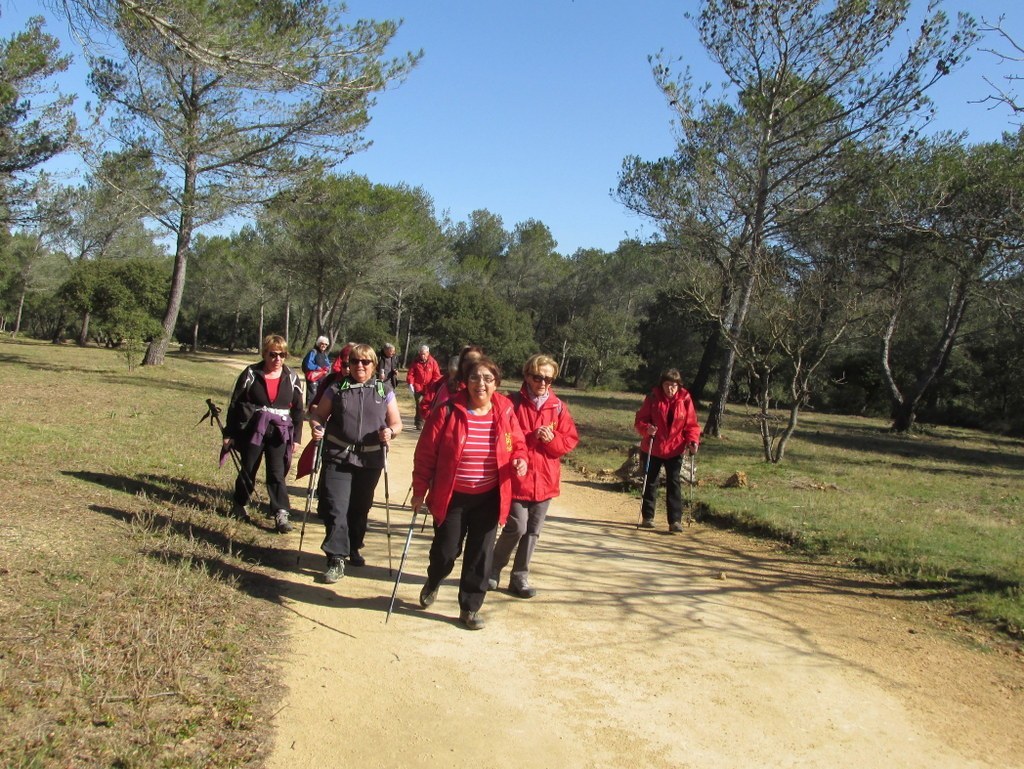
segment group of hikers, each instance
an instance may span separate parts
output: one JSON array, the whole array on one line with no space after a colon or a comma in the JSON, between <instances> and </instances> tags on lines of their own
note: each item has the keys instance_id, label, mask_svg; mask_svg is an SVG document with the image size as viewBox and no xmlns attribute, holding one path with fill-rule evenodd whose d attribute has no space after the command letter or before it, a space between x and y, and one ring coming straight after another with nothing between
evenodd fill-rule
<instances>
[{"instance_id":1,"label":"group of hikers","mask_svg":"<svg viewBox=\"0 0 1024 769\"><path fill-rule=\"evenodd\" d=\"M537 353L523 363L521 387L510 396L500 392L502 369L477 345L468 345L449 359L445 374L424 344L407 369L406 382L414 401L414 428L420 432L415 449L410 493L412 510L427 509L434 522L426 579L418 598L423 609L433 605L441 585L462 555L458 594L459 622L470 630L485 627L480 611L487 593L502 585L502 572L511 563L506 587L513 596L530 599L537 593L529 578L530 564L551 502L559 493L561 459L580 441L568 406L553 391L560 365L550 356ZM224 428L224 451L237 451L239 469L233 492L233 514L244 518L261 461L277 532L291 532L286 479L294 450L302 441L303 422L308 422L319 461L317 514L326 529L321 547L327 558L321 581L332 585L344 576L346 564L360 568L368 517L392 440L404 429L396 395L398 372L395 346L387 343L378 353L370 344L348 343L332 361L327 337L319 337L302 362L302 378L283 363L288 356L288 343L280 334L265 337L259 361L246 367L235 382ZM664 372L635 415L634 427L641 439L641 464L646 469L640 526L653 529L659 473L665 467L669 532L682 531L681 457L697 453L700 435L693 402L676 368Z\"/></svg>"}]
</instances>

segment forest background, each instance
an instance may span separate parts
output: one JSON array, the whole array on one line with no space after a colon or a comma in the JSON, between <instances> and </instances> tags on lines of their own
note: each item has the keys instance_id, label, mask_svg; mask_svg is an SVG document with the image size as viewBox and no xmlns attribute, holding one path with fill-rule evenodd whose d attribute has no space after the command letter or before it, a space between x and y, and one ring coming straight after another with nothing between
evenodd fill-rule
<instances>
[{"instance_id":1,"label":"forest background","mask_svg":"<svg viewBox=\"0 0 1024 769\"><path fill-rule=\"evenodd\" d=\"M387 54L399 27L395 22L357 21L332 4L155 4L78 0L49 7L76 30L95 99L83 114L52 83L71 61L39 19L4 40L2 51L4 232L0 244L0 325L8 333L121 347L129 364L160 364L169 348L255 349L265 332L283 331L297 352L322 333L335 340L395 341L404 359L426 342L442 360L469 341L483 346L511 373L529 353L544 349L559 360L569 387L644 390L666 366L679 367L696 399L709 404L706 432L720 435L727 402L747 402L759 409L764 459L779 463L803 409L888 417L904 433L921 420L1019 435L1024 429L1024 395L1017 381L1024 349L1021 256L1022 142L1014 120L1021 48L999 22L900 2L773 4L772 8L710 1L694 8L688 22L722 85L704 87L693 79L693 52L651 52L649 70L670 111L671 152L662 157L626 156L614 184L617 203L647 221L655 234L622 240L615 249L585 248L562 254L547 224L535 217L509 225L483 207L457 222L436 210L429 189L345 172L345 161L365 148L375 96L395 85L414 90L422 52ZM1002 139L971 145L964 134L929 133L929 90L956 75L968 56L987 56L1007 66L977 103L978 112L997 106L1010 116ZM89 168L81 183L65 185L44 164L72 152Z\"/></svg>"}]
</instances>

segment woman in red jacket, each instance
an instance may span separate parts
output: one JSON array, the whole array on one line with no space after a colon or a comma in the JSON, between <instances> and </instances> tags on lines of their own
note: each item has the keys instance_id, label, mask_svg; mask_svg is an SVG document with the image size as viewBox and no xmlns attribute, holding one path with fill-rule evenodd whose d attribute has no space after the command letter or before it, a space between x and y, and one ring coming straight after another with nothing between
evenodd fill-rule
<instances>
[{"instance_id":1,"label":"woman in red jacket","mask_svg":"<svg viewBox=\"0 0 1024 769\"><path fill-rule=\"evenodd\" d=\"M469 629L481 629L485 622L479 615L488 587L497 527L506 520L512 500L513 475L522 477L527 471L525 440L508 398L494 396L502 376L500 370L490 359L482 358L466 371L467 386L428 416L414 454L412 506L417 511L425 502L434 520L434 538L430 549L427 579L418 598L422 607L427 608L435 601L440 583L451 573L459 553L464 553L459 589L460 622Z\"/></svg>"},{"instance_id":2,"label":"woman in red jacket","mask_svg":"<svg viewBox=\"0 0 1024 769\"><path fill-rule=\"evenodd\" d=\"M641 462L647 469L642 506L642 528L654 528L655 503L659 476L662 466L665 466L667 491L666 500L670 532L682 532L682 499L680 477L683 454L696 454L699 446L700 430L691 396L682 386L682 377L677 369L669 369L662 374L658 384L645 399L635 418L635 429L641 437Z\"/></svg>"},{"instance_id":3,"label":"woman in red jacket","mask_svg":"<svg viewBox=\"0 0 1024 769\"><path fill-rule=\"evenodd\" d=\"M500 582L500 572L507 565L514 549L515 557L509 583L509 592L521 598L531 598L537 593L528 580L529 567L551 500L559 494L561 457L578 445L577 429L567 407L554 393L551 386L558 373L558 363L548 355L537 354L530 357L523 366L523 387L513 398L515 413L526 439L528 468L526 476L513 479L513 500L509 516L494 549L494 559L489 587L495 590Z\"/></svg>"}]
</instances>

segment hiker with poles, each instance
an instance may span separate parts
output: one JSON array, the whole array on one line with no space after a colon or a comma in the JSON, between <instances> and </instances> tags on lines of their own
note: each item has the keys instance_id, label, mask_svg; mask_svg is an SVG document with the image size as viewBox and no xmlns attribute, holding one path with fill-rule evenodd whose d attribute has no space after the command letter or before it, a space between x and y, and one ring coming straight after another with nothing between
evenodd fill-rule
<instances>
[{"instance_id":1,"label":"hiker with poles","mask_svg":"<svg viewBox=\"0 0 1024 769\"><path fill-rule=\"evenodd\" d=\"M425 503L434 520L434 536L430 549L426 581L419 595L420 606L427 609L436 599L440 584L452 571L460 552L463 559L458 591L459 621L464 627L474 630L483 628L485 623L480 613L488 587L497 527L507 519L512 499L512 476L523 476L527 473L526 443L510 400L495 392L501 381L501 371L493 361L483 356L467 369L465 387L428 416L414 454L412 506L415 512Z\"/></svg>"},{"instance_id":2,"label":"hiker with poles","mask_svg":"<svg viewBox=\"0 0 1024 769\"><path fill-rule=\"evenodd\" d=\"M419 349L417 357L409 365L406 377L406 381L415 401L414 426L416 430L421 430L426 414L421 405L422 398L428 387L434 382L443 378L437 360L431 356L429 346L424 344Z\"/></svg>"},{"instance_id":3,"label":"hiker with poles","mask_svg":"<svg viewBox=\"0 0 1024 769\"><path fill-rule=\"evenodd\" d=\"M364 543L369 511L373 503L375 489L386 466L386 452L392 439L402 430L402 424L395 393L389 384L376 378L377 355L370 345L356 344L349 349L347 363L349 374L324 387L318 403L310 410L309 419L314 441L323 441L317 512L325 527L325 537L321 546L328 560L322 581L332 585L344 576L344 559L355 568L366 564L360 553Z\"/></svg>"},{"instance_id":4,"label":"hiker with poles","mask_svg":"<svg viewBox=\"0 0 1024 769\"><path fill-rule=\"evenodd\" d=\"M286 479L295 445L301 442L303 411L303 396L299 376L283 363L288 354L287 343L283 336L272 334L263 339L262 361L245 367L236 381L227 411L223 442L225 450L238 450L240 465L233 496L233 515L246 518L246 506L254 490L256 474L262 461L265 465L266 485L276 528L279 533L291 532L289 499Z\"/></svg>"},{"instance_id":5,"label":"hiker with poles","mask_svg":"<svg viewBox=\"0 0 1024 769\"><path fill-rule=\"evenodd\" d=\"M663 466L666 474L666 500L669 532L682 532L682 499L680 474L684 454L691 457L697 453L701 433L691 395L682 387L682 377L677 369L671 368L661 374L658 384L646 397L641 407L636 413L634 425L637 433L641 436L641 463L645 468L645 478L642 499L640 528L653 528L659 475Z\"/></svg>"},{"instance_id":6,"label":"hiker with poles","mask_svg":"<svg viewBox=\"0 0 1024 769\"><path fill-rule=\"evenodd\" d=\"M315 397L319 383L331 372L331 360L327 352L330 345L329 339L325 336L319 336L316 340L314 347L307 353L302 362L302 369L306 383L306 393L305 402L307 409Z\"/></svg>"},{"instance_id":7,"label":"hiker with poles","mask_svg":"<svg viewBox=\"0 0 1024 769\"><path fill-rule=\"evenodd\" d=\"M507 565L514 551L515 556L508 586L510 593L521 598L532 598L537 592L529 581L529 567L551 500L559 494L561 457L577 446L579 440L576 426L565 404L556 396L551 387L558 374L558 363L548 355L534 354L523 365L523 384L519 392L512 396L514 411L526 439L528 468L525 476L512 478L512 502L509 515L495 546L489 589L499 587L501 570Z\"/></svg>"}]
</instances>

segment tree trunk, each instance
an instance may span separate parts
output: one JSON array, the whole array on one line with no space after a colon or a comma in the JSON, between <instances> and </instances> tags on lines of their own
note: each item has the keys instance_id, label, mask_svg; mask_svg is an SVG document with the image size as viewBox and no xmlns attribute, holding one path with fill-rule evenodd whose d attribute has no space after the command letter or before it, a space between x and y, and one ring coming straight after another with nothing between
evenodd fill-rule
<instances>
[{"instance_id":1,"label":"tree trunk","mask_svg":"<svg viewBox=\"0 0 1024 769\"><path fill-rule=\"evenodd\" d=\"M258 321L258 334L257 347L262 350L262 341L265 335L264 333L265 315L265 303L261 301L259 306Z\"/></svg>"},{"instance_id":2,"label":"tree trunk","mask_svg":"<svg viewBox=\"0 0 1024 769\"><path fill-rule=\"evenodd\" d=\"M692 381L689 390L691 396L695 402L702 401L713 366L714 360L721 355L720 334L718 324L713 322L710 326L709 331L697 372Z\"/></svg>"},{"instance_id":3,"label":"tree trunk","mask_svg":"<svg viewBox=\"0 0 1024 769\"><path fill-rule=\"evenodd\" d=\"M199 323L199 317L198 314L194 323L193 328L191 348L191 353L196 353L198 349Z\"/></svg>"},{"instance_id":4,"label":"tree trunk","mask_svg":"<svg viewBox=\"0 0 1024 769\"><path fill-rule=\"evenodd\" d=\"M18 307L16 315L14 328L12 332L12 338L17 336L20 331L24 305L27 289L23 288L20 294L19 299Z\"/></svg>"},{"instance_id":5,"label":"tree trunk","mask_svg":"<svg viewBox=\"0 0 1024 769\"><path fill-rule=\"evenodd\" d=\"M173 335L181 305L185 283L187 262L192 232L194 225L194 213L196 190L196 159L191 157L186 160L183 186L182 205L175 247L175 260L167 306L162 325L162 335L150 343L143 365L162 365L171 339Z\"/></svg>"},{"instance_id":6,"label":"tree trunk","mask_svg":"<svg viewBox=\"0 0 1024 769\"><path fill-rule=\"evenodd\" d=\"M86 346L88 342L88 335L91 316L90 312L87 310L83 312L83 314L78 341L78 346Z\"/></svg>"}]
</instances>

